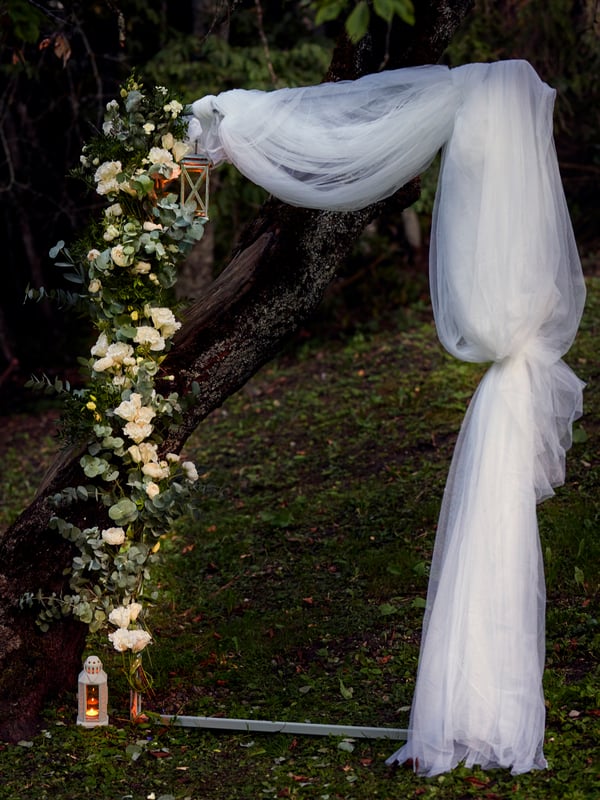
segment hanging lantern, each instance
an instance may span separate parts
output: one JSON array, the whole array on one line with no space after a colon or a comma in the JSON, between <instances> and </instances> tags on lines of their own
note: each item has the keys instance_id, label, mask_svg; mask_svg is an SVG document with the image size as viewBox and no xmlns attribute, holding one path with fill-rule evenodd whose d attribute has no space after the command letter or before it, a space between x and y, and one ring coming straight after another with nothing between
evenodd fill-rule
<instances>
[{"instance_id":1,"label":"hanging lantern","mask_svg":"<svg viewBox=\"0 0 600 800\"><path fill-rule=\"evenodd\" d=\"M185 155L178 163L181 172L177 178L166 179L158 175L154 176L157 195L163 197L170 193L176 194L181 205L191 201L195 202L196 206L194 216L199 218L208 219L209 197L209 179L212 162L204 155L195 152Z\"/></svg>"},{"instance_id":2,"label":"hanging lantern","mask_svg":"<svg viewBox=\"0 0 600 800\"><path fill-rule=\"evenodd\" d=\"M100 660L97 656L89 656L84 663L83 669L79 676L78 687L78 709L77 724L87 728L108 725L107 702L108 702L107 677Z\"/></svg>"}]
</instances>

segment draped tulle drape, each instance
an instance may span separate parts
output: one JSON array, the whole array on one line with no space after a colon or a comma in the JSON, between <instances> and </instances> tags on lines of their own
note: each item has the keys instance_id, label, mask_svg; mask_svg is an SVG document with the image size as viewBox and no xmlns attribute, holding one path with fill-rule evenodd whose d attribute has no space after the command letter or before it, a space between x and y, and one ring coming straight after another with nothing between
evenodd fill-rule
<instances>
[{"instance_id":1,"label":"draped tulle drape","mask_svg":"<svg viewBox=\"0 0 600 800\"><path fill-rule=\"evenodd\" d=\"M515 774L546 766L543 754L544 710L543 691L545 589L535 506L564 480L565 451L570 445L571 423L581 412L582 384L561 359L576 334L586 292L557 165L552 135L553 92L525 61L510 61L449 69L437 65L366 76L356 81L264 93L237 90L196 101L190 133L215 162L230 160L248 177L288 203L321 209L354 210L388 196L426 167L440 148L444 149L434 212L430 260L432 302L439 339L448 351L464 361L493 362L473 398L460 433L444 495L433 557L417 679L407 742L387 763L410 761L420 774L435 775L460 763L510 767Z\"/></svg>"}]
</instances>

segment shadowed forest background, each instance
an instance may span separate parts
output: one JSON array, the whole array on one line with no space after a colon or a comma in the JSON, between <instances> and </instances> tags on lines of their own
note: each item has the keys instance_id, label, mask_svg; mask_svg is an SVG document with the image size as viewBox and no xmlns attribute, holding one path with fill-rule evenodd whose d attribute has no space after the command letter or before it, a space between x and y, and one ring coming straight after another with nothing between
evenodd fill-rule
<instances>
[{"instance_id":1,"label":"shadowed forest background","mask_svg":"<svg viewBox=\"0 0 600 800\"><path fill-rule=\"evenodd\" d=\"M95 199L68 173L77 166L82 145L101 124L104 107L133 69L144 81L166 85L180 92L185 101L232 88L269 88L310 84L322 80L343 23L339 20L316 27L314 11L307 2L191 0L184 2L59 3L35 4L22 0L8 0L0 17L3 87L0 99L0 232L3 248L0 306L0 400L4 409L32 371L54 375L72 368L77 344L85 335L77 321L51 303L23 303L27 287L64 287L47 254L58 239L71 240L92 217ZM550 3L504 0L494 3L480 2L457 34L442 61L451 65L515 57L528 59L548 83L557 88L556 135L560 165L580 247L589 247L597 235L598 205L596 188L600 169L598 146L598 10L595 1L554 0ZM223 264L243 227L265 197L232 169L222 168L215 175L211 221L207 235L183 272L180 291L187 296L197 296ZM360 251L345 269L346 273L387 262L400 248L413 255L397 219L387 217L371 227ZM417 221L425 238L435 182L426 177ZM365 303L355 304L348 293L349 314L365 314ZM415 237L413 216L407 237ZM405 24L396 20L394 32Z\"/></svg>"}]
</instances>

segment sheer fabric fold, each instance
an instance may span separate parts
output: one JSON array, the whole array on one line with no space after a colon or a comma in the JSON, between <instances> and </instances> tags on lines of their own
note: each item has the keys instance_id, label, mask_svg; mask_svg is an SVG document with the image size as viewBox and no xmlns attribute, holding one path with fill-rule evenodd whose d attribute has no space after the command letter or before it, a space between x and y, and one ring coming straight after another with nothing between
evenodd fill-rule
<instances>
[{"instance_id":1,"label":"sheer fabric fold","mask_svg":"<svg viewBox=\"0 0 600 800\"><path fill-rule=\"evenodd\" d=\"M407 743L388 759L389 764L411 760L419 774L435 775L459 764L510 767L515 774L545 767L543 693L545 588L535 506L564 481L565 453L571 442L571 423L581 414L583 385L562 359L576 335L585 297L583 277L558 170L552 135L553 92L525 61L512 61L455 68L432 66L371 75L357 81L265 93L236 90L196 101L190 133L216 162L228 159L253 181L288 203L315 208L349 211L385 198L424 169L440 148L444 150L434 212L430 258L431 293L437 331L444 348L461 360L492 363L471 403L460 432L442 504L432 564L418 672Z\"/></svg>"}]
</instances>

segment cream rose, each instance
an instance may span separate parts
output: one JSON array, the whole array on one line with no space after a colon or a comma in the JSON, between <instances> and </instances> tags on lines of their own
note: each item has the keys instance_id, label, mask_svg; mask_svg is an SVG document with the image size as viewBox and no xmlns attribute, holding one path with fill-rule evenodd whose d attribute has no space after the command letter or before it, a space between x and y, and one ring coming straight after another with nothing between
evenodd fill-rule
<instances>
[{"instance_id":1,"label":"cream rose","mask_svg":"<svg viewBox=\"0 0 600 800\"><path fill-rule=\"evenodd\" d=\"M131 256L125 253L123 246L119 244L111 248L111 258L114 263L118 266L123 267L128 266L131 262Z\"/></svg>"},{"instance_id":2,"label":"cream rose","mask_svg":"<svg viewBox=\"0 0 600 800\"><path fill-rule=\"evenodd\" d=\"M122 215L123 213L121 205L119 203L115 203L104 209L104 213L106 217L117 217Z\"/></svg>"},{"instance_id":3,"label":"cream rose","mask_svg":"<svg viewBox=\"0 0 600 800\"><path fill-rule=\"evenodd\" d=\"M126 628L119 628L108 635L108 638L118 652L123 652L130 648L130 631Z\"/></svg>"},{"instance_id":4,"label":"cream rose","mask_svg":"<svg viewBox=\"0 0 600 800\"><path fill-rule=\"evenodd\" d=\"M139 326L136 330L134 341L139 344L149 345L151 351L159 351L165 349L165 341L156 328L149 326Z\"/></svg>"},{"instance_id":5,"label":"cream rose","mask_svg":"<svg viewBox=\"0 0 600 800\"><path fill-rule=\"evenodd\" d=\"M142 470L143 474L155 480L162 480L168 478L170 474L169 468L166 462L149 461L143 465Z\"/></svg>"},{"instance_id":6,"label":"cream rose","mask_svg":"<svg viewBox=\"0 0 600 800\"><path fill-rule=\"evenodd\" d=\"M181 323L177 321L171 309L162 307L150 307L149 313L155 328L159 329L163 337L168 338L172 336L175 332L181 328Z\"/></svg>"},{"instance_id":7,"label":"cream rose","mask_svg":"<svg viewBox=\"0 0 600 800\"><path fill-rule=\"evenodd\" d=\"M116 179L122 170L122 165L120 161L111 161L102 163L95 172L94 178L97 184L96 190L98 194L103 195L118 192L120 187Z\"/></svg>"},{"instance_id":8,"label":"cream rose","mask_svg":"<svg viewBox=\"0 0 600 800\"><path fill-rule=\"evenodd\" d=\"M182 469L186 478L190 482L194 482L198 480L198 473L196 467L194 463L189 461L182 462Z\"/></svg>"},{"instance_id":9,"label":"cream rose","mask_svg":"<svg viewBox=\"0 0 600 800\"><path fill-rule=\"evenodd\" d=\"M160 492L160 488L157 484L153 482L149 482L145 488L147 496L151 499L157 496Z\"/></svg>"},{"instance_id":10,"label":"cream rose","mask_svg":"<svg viewBox=\"0 0 600 800\"><path fill-rule=\"evenodd\" d=\"M125 531L120 527L114 527L102 531L102 539L110 545L118 545L122 544L125 540Z\"/></svg>"},{"instance_id":11,"label":"cream rose","mask_svg":"<svg viewBox=\"0 0 600 800\"><path fill-rule=\"evenodd\" d=\"M153 430L153 426L147 423L129 422L123 428L125 434L131 439L138 444L151 435Z\"/></svg>"},{"instance_id":12,"label":"cream rose","mask_svg":"<svg viewBox=\"0 0 600 800\"><path fill-rule=\"evenodd\" d=\"M128 630L129 638L129 646L132 652L140 652L151 642L152 638L150 634L146 631L141 629Z\"/></svg>"},{"instance_id":13,"label":"cream rose","mask_svg":"<svg viewBox=\"0 0 600 800\"><path fill-rule=\"evenodd\" d=\"M120 233L118 228L114 225L110 224L107 228L103 234L103 239L108 242L112 241L118 237Z\"/></svg>"},{"instance_id":14,"label":"cream rose","mask_svg":"<svg viewBox=\"0 0 600 800\"><path fill-rule=\"evenodd\" d=\"M173 157L176 162L178 162L190 151L190 147L186 142L176 141L172 148Z\"/></svg>"},{"instance_id":15,"label":"cream rose","mask_svg":"<svg viewBox=\"0 0 600 800\"><path fill-rule=\"evenodd\" d=\"M130 612L128 606L119 606L113 609L109 614L109 621L119 629L127 628L130 622Z\"/></svg>"},{"instance_id":16,"label":"cream rose","mask_svg":"<svg viewBox=\"0 0 600 800\"><path fill-rule=\"evenodd\" d=\"M137 602L133 602L128 605L130 616L130 621L132 622L136 621L143 608L142 604Z\"/></svg>"}]
</instances>

